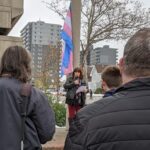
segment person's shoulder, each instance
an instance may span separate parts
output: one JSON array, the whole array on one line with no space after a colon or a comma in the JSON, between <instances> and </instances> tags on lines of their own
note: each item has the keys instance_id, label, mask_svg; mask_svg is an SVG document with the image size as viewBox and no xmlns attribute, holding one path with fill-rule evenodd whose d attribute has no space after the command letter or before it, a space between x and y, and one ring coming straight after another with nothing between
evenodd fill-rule
<instances>
[{"instance_id":1,"label":"person's shoulder","mask_svg":"<svg viewBox=\"0 0 150 150\"><path fill-rule=\"evenodd\" d=\"M12 83L10 82L14 83L12 82L18 83L20 81L12 77L8 78L10 77L1 77L0 80L0 84L4 84L4 85L8 83L6 82L8 82Z\"/></svg>"},{"instance_id":2,"label":"person's shoulder","mask_svg":"<svg viewBox=\"0 0 150 150\"><path fill-rule=\"evenodd\" d=\"M37 101L44 98L45 100L47 96L43 93L45 92L43 92L39 89L35 87L32 87L31 91L31 95L34 100Z\"/></svg>"},{"instance_id":3,"label":"person's shoulder","mask_svg":"<svg viewBox=\"0 0 150 150\"><path fill-rule=\"evenodd\" d=\"M44 92L43 92L39 89L33 86L32 87L32 92L39 95L44 95Z\"/></svg>"},{"instance_id":4,"label":"person's shoulder","mask_svg":"<svg viewBox=\"0 0 150 150\"><path fill-rule=\"evenodd\" d=\"M113 103L119 99L119 98L115 96L111 96L109 97L103 98L93 103L86 106L80 110L77 114L78 117L81 123L82 122L84 124L85 124L89 121L94 117L101 116L99 115L103 114L104 111L105 113L105 109L106 111L109 105L113 105Z\"/></svg>"},{"instance_id":5,"label":"person's shoulder","mask_svg":"<svg viewBox=\"0 0 150 150\"><path fill-rule=\"evenodd\" d=\"M73 78L74 77L70 76L66 79L69 80L73 80Z\"/></svg>"},{"instance_id":6,"label":"person's shoulder","mask_svg":"<svg viewBox=\"0 0 150 150\"><path fill-rule=\"evenodd\" d=\"M4 90L7 89L14 91L18 91L19 87L20 89L21 84L22 83L18 80L14 78L10 78L2 77L0 79L0 88Z\"/></svg>"},{"instance_id":7,"label":"person's shoulder","mask_svg":"<svg viewBox=\"0 0 150 150\"><path fill-rule=\"evenodd\" d=\"M2 78L1 76L0 81L0 87L3 87L4 88L8 85L7 82L8 79L6 78Z\"/></svg>"},{"instance_id":8,"label":"person's shoulder","mask_svg":"<svg viewBox=\"0 0 150 150\"><path fill-rule=\"evenodd\" d=\"M72 82L73 81L73 77L72 76L68 76L70 77L67 77L66 82Z\"/></svg>"}]
</instances>

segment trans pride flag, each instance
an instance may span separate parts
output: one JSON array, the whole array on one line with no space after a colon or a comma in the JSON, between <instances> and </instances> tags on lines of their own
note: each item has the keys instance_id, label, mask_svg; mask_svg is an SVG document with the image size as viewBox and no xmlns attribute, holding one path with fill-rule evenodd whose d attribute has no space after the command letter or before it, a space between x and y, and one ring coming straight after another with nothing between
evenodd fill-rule
<instances>
[{"instance_id":1,"label":"trans pride flag","mask_svg":"<svg viewBox=\"0 0 150 150\"><path fill-rule=\"evenodd\" d=\"M67 16L64 23L63 29L61 33L61 37L63 41L62 59L61 70L61 75L64 76L62 75L67 75L73 71L73 48L72 33L72 20L71 22L72 17L71 10L71 5L67 13Z\"/></svg>"}]
</instances>

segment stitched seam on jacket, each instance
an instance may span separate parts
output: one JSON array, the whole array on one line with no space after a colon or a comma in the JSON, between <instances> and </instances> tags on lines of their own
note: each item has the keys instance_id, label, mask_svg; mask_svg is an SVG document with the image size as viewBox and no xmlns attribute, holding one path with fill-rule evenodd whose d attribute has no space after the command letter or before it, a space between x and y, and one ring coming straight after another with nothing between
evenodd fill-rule
<instances>
[{"instance_id":1,"label":"stitched seam on jacket","mask_svg":"<svg viewBox=\"0 0 150 150\"><path fill-rule=\"evenodd\" d=\"M103 116L106 115L110 114L114 113L112 114L122 112L136 111L150 111L150 108L146 109L148 108L145 109L132 109L122 110L114 111L106 113L102 113L96 116L91 117L90 120L95 118L99 116Z\"/></svg>"},{"instance_id":2,"label":"stitched seam on jacket","mask_svg":"<svg viewBox=\"0 0 150 150\"><path fill-rule=\"evenodd\" d=\"M150 126L150 123L137 123L135 124L123 124L117 125L107 126L99 128L96 128L92 130L89 130L91 131L87 133L89 133L93 132L95 130L102 130L103 129L116 127L123 126L135 126L133 125L139 126L143 125Z\"/></svg>"},{"instance_id":3,"label":"stitched seam on jacket","mask_svg":"<svg viewBox=\"0 0 150 150\"><path fill-rule=\"evenodd\" d=\"M135 139L133 140L118 140L114 141L104 142L97 143L90 145L87 146L89 147L95 145L105 144L119 142L128 142L141 141L150 141L150 139Z\"/></svg>"},{"instance_id":4,"label":"stitched seam on jacket","mask_svg":"<svg viewBox=\"0 0 150 150\"><path fill-rule=\"evenodd\" d=\"M94 117L92 114L92 116L88 118L88 122L92 119L98 116L99 116L111 113L118 112L126 111L133 110L150 110L150 108L148 109L134 109L122 110L114 111L106 113L100 113L100 111L93 115L95 115ZM122 98L120 99L117 98L117 99L113 101L108 104L107 104L101 108L99 109L102 110L106 107L112 104L113 103L117 102L119 99L121 102ZM133 97L131 98L135 98L137 97ZM139 99L139 96L138 97ZM142 97L142 96L141 95L141 97ZM145 97L146 97L146 96L145 95Z\"/></svg>"}]
</instances>

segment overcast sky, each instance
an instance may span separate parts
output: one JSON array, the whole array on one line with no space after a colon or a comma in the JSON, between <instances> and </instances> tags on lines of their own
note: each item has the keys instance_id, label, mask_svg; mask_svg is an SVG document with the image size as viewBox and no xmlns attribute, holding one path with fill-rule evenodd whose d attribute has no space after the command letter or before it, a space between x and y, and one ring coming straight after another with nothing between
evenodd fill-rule
<instances>
[{"instance_id":1,"label":"overcast sky","mask_svg":"<svg viewBox=\"0 0 150 150\"><path fill-rule=\"evenodd\" d=\"M10 33L9 35L12 36L20 36L20 32L21 30L28 22L41 20L47 23L52 23L59 24L63 25L63 22L59 16L55 14L47 8L46 7L44 3L42 3L42 0L24 0L24 13L18 22ZM123 51L123 49L125 42L117 42L112 41L108 42L102 42L95 45L98 46L102 46L106 44L109 45L114 48L117 48L119 53L119 59L122 55ZM142 2L144 7L150 8L150 0L140 0L138 1Z\"/></svg>"}]
</instances>

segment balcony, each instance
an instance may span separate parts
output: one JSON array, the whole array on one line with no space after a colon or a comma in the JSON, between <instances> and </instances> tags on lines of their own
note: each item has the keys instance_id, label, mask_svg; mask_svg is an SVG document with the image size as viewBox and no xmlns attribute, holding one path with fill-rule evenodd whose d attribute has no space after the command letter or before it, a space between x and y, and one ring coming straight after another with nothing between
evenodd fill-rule
<instances>
[{"instance_id":1,"label":"balcony","mask_svg":"<svg viewBox=\"0 0 150 150\"><path fill-rule=\"evenodd\" d=\"M1 19L0 24L0 35L6 35L10 32L13 27L17 22L22 15L23 13L23 0L0 0L0 21Z\"/></svg>"}]
</instances>

